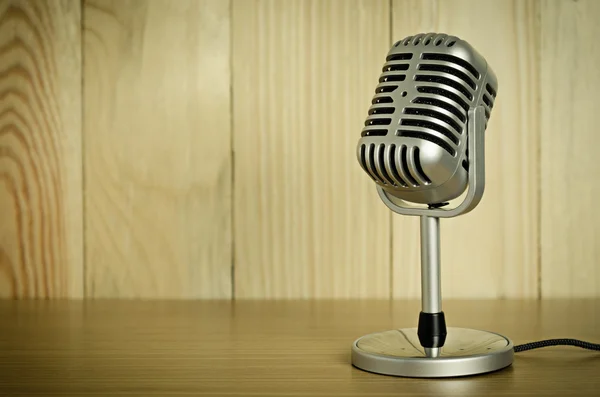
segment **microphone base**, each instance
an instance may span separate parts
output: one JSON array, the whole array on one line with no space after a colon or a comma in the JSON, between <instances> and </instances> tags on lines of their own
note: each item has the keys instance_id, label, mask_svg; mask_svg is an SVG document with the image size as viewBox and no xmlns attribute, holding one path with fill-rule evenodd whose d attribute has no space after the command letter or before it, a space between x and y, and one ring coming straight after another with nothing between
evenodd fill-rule
<instances>
[{"instance_id":1,"label":"microphone base","mask_svg":"<svg viewBox=\"0 0 600 397\"><path fill-rule=\"evenodd\" d=\"M473 329L448 327L445 345L439 350L438 357L428 357L424 349L420 344L416 328L395 329L366 335L356 340L352 346L352 365L366 371L386 375L423 378L439 378L467 376L488 373L508 367L513 363L514 349L512 341L506 337L495 333Z\"/></svg>"}]
</instances>

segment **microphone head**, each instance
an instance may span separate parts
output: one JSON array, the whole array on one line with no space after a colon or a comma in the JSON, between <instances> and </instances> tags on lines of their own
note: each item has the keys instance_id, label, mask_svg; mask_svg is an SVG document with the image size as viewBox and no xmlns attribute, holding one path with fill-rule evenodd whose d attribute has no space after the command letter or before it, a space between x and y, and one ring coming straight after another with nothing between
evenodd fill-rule
<instances>
[{"instance_id":1,"label":"microphone head","mask_svg":"<svg viewBox=\"0 0 600 397\"><path fill-rule=\"evenodd\" d=\"M436 205L457 198L464 192L468 184L469 161L467 146L467 116L470 108L483 106L487 125L498 89L497 78L485 60L471 45L457 37L438 33L427 33L407 37L395 43L388 53L357 148L357 154L360 165L377 184L390 195L414 203Z\"/></svg>"}]
</instances>

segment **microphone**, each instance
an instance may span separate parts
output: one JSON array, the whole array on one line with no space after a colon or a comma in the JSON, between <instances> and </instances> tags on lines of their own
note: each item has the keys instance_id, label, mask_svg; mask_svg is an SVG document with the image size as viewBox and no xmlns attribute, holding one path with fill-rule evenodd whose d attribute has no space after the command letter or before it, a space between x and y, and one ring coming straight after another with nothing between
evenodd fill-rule
<instances>
[{"instance_id":1,"label":"microphone","mask_svg":"<svg viewBox=\"0 0 600 397\"><path fill-rule=\"evenodd\" d=\"M358 161L364 170L375 182L385 195L415 203L442 206L448 201L459 197L468 185L469 157L467 130L470 110L482 107L485 116L484 130L490 117L498 89L497 78L483 57L465 41L453 36L430 33L406 37L394 44L387 56L357 148Z\"/></svg>"},{"instance_id":2,"label":"microphone","mask_svg":"<svg viewBox=\"0 0 600 397\"><path fill-rule=\"evenodd\" d=\"M380 332L357 338L352 347L352 362L354 366L372 372L390 375L417 377L438 377L472 375L501 369L512 364L514 350L512 342L506 337L491 332L461 328L446 328L445 316L441 306L441 281L439 219L455 217L473 210L481 200L485 186L484 136L498 90L498 79L482 55L462 38L442 33L420 33L397 41L388 52L356 149L359 165L375 183L379 196L387 207L397 214L421 217L421 282L422 306L417 327ZM450 202L465 194L453 207Z\"/></svg>"}]
</instances>

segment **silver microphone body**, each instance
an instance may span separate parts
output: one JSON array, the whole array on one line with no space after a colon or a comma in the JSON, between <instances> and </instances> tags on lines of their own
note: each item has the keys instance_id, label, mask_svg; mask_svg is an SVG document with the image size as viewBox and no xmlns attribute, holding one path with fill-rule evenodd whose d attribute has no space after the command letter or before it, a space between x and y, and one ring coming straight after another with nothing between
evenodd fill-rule
<instances>
[{"instance_id":1,"label":"silver microphone body","mask_svg":"<svg viewBox=\"0 0 600 397\"><path fill-rule=\"evenodd\" d=\"M468 186L469 160L467 130L469 109L483 105L487 126L498 88L497 78L485 60L471 45L457 37L438 33L428 33L407 37L395 43L388 53L357 148L357 157L361 166L380 188L392 196L413 203L433 205L440 204L459 197Z\"/></svg>"},{"instance_id":2,"label":"silver microphone body","mask_svg":"<svg viewBox=\"0 0 600 397\"><path fill-rule=\"evenodd\" d=\"M447 327L442 305L440 241L440 218L450 218L467 213L477 206L483 195L485 183L485 132L498 88L497 78L485 60L471 45L455 36L437 33L427 33L407 37L394 44L388 53L357 148L358 161L367 174L376 182L378 194L387 207L401 215L419 216L421 221L421 286L422 304L417 328L396 329L363 336L353 343L352 362L356 367L375 373L414 377L449 377L484 373L507 367L513 362L513 345L509 339L491 332ZM449 206L447 202L461 196L467 190L459 205ZM497 341L481 352L482 341ZM415 337L423 349L416 352Z\"/></svg>"}]
</instances>

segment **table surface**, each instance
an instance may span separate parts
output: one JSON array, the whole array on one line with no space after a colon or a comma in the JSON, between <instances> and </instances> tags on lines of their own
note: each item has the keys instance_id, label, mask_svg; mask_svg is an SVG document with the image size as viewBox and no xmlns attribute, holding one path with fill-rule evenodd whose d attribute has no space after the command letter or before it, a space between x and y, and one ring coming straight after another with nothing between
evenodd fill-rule
<instances>
[{"instance_id":1,"label":"table surface","mask_svg":"<svg viewBox=\"0 0 600 397\"><path fill-rule=\"evenodd\" d=\"M382 330L416 326L420 304L415 301L121 301L94 300L90 301L0 301L0 395L123 395L166 396L189 395L299 396L306 395L379 396L554 395L600 396L600 353L572 347L553 347L518 353L512 366L491 374L451 379L414 379L385 376L364 372L350 365L351 342L362 335ZM516 344L547 338L568 337L600 342L600 300L540 301L491 300L487 301L447 301L444 305L448 326L484 329L506 335Z\"/></svg>"}]
</instances>

